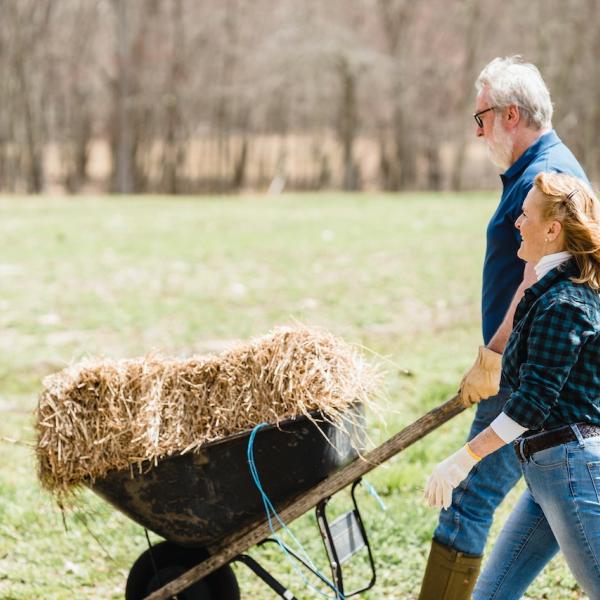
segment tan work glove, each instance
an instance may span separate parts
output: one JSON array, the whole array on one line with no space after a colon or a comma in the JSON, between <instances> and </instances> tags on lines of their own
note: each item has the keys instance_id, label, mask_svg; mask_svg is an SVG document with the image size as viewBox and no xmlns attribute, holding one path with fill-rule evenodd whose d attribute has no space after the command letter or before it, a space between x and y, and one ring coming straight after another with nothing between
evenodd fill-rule
<instances>
[{"instance_id":1,"label":"tan work glove","mask_svg":"<svg viewBox=\"0 0 600 600\"><path fill-rule=\"evenodd\" d=\"M437 465L428 480L426 486L425 493L425 497L429 506L447 509L451 505L452 499L452 491L460 482L464 480L474 466L479 462L480 458L475 456L467 444L458 451Z\"/></svg>"},{"instance_id":2,"label":"tan work glove","mask_svg":"<svg viewBox=\"0 0 600 600\"><path fill-rule=\"evenodd\" d=\"M484 346L480 346L477 358L474 364L464 377L461 382L459 393L462 404L467 408L483 399L486 399L497 394L499 390L501 370L502 355Z\"/></svg>"}]
</instances>

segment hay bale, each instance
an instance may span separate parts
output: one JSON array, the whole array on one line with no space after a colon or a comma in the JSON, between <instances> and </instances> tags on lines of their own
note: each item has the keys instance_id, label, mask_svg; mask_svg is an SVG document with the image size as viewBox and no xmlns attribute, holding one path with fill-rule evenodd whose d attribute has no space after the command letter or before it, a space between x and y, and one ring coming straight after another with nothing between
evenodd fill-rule
<instances>
[{"instance_id":1,"label":"hay bale","mask_svg":"<svg viewBox=\"0 0 600 600\"><path fill-rule=\"evenodd\" d=\"M318 410L322 411L336 424L342 424L341 417L353 402L368 402L378 379L376 371L366 363L355 348L328 333L309 327L281 328L217 356L171 359L156 354L141 358L121 361L89 359L45 378L37 412L37 443L38 473L42 486L62 497L86 481L101 477L111 469L140 468L163 457L196 450L206 443L248 430L260 422L274 423Z\"/></svg>"}]
</instances>

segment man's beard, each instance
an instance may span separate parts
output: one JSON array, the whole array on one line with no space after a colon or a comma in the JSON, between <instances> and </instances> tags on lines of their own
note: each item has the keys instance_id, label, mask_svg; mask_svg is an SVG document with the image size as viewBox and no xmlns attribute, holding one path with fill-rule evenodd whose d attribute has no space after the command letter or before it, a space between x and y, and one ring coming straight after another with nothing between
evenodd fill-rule
<instances>
[{"instance_id":1,"label":"man's beard","mask_svg":"<svg viewBox=\"0 0 600 600\"><path fill-rule=\"evenodd\" d=\"M514 144L510 134L503 129L500 120L495 119L491 136L486 140L488 153L490 160L498 167L505 171L512 165L512 153Z\"/></svg>"}]
</instances>

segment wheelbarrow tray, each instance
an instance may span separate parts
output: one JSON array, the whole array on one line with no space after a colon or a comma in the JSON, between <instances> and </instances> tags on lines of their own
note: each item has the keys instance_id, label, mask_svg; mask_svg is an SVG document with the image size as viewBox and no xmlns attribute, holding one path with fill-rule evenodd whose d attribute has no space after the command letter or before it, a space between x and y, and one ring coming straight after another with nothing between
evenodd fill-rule
<instances>
[{"instance_id":1,"label":"wheelbarrow tray","mask_svg":"<svg viewBox=\"0 0 600 600\"><path fill-rule=\"evenodd\" d=\"M306 492L299 494L277 507L282 522L290 523L318 504L357 480L378 466L387 461L455 416L463 412L464 408L458 394L441 405L433 409L406 427L366 455L363 460L354 460L325 479ZM280 524L277 520L267 524L263 515L254 522L232 535L222 539L213 546L208 548L210 557L147 596L145 600L166 600L206 577L231 561L248 549L266 539L274 529L279 529ZM284 594L283 597L294 597Z\"/></svg>"},{"instance_id":2,"label":"wheelbarrow tray","mask_svg":"<svg viewBox=\"0 0 600 600\"><path fill-rule=\"evenodd\" d=\"M161 459L156 465L143 465L141 472L132 472L128 469L111 471L107 475L88 484L91 489L140 525L179 545L207 548L239 531L264 516L264 506L251 476L247 459L247 448L250 431L204 445L200 450ZM328 422L318 413L314 413L312 420L303 416L262 428L254 443L254 459L264 490L276 505L312 488L325 478L357 457L356 447L362 438L361 428L356 425L363 417L357 406L345 423L346 433Z\"/></svg>"}]
</instances>

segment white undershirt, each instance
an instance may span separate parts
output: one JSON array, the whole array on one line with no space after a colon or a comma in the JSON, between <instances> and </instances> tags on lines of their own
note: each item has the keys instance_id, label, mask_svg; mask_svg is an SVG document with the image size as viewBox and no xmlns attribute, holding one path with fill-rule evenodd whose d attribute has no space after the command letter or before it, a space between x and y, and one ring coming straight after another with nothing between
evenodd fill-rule
<instances>
[{"instance_id":1,"label":"white undershirt","mask_svg":"<svg viewBox=\"0 0 600 600\"><path fill-rule=\"evenodd\" d=\"M524 433L528 428L522 426L515 421L503 412L501 412L490 425L492 429L504 442L508 444Z\"/></svg>"},{"instance_id":2,"label":"white undershirt","mask_svg":"<svg viewBox=\"0 0 600 600\"><path fill-rule=\"evenodd\" d=\"M572 255L566 251L555 253L543 256L541 260L534 266L538 281L542 279L549 271L570 259Z\"/></svg>"},{"instance_id":3,"label":"white undershirt","mask_svg":"<svg viewBox=\"0 0 600 600\"><path fill-rule=\"evenodd\" d=\"M490 425L492 429L505 443L509 443L524 433L528 428L522 426L515 421L502 411ZM534 266L538 281L542 279L549 271L570 259L572 255L568 252L564 251L543 256L541 260Z\"/></svg>"}]
</instances>

